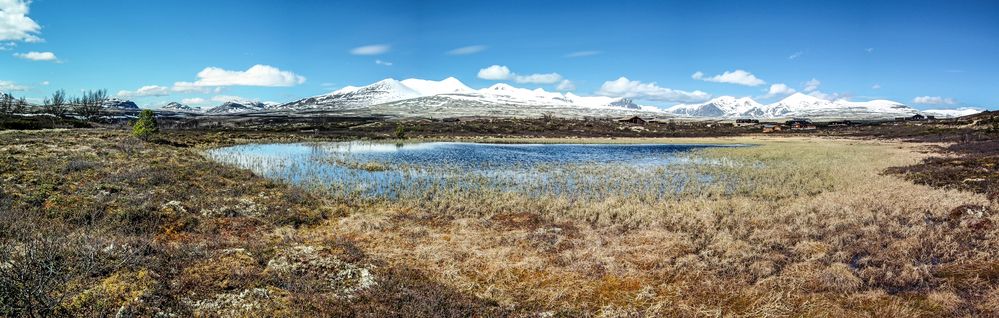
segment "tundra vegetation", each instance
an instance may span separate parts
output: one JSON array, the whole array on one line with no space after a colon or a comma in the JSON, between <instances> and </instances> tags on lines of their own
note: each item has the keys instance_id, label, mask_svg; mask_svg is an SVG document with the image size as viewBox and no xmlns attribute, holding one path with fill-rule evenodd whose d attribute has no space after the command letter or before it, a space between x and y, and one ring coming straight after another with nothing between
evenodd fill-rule
<instances>
[{"instance_id":1,"label":"tundra vegetation","mask_svg":"<svg viewBox=\"0 0 999 318\"><path fill-rule=\"evenodd\" d=\"M251 142L255 136L230 133L179 134L163 132L169 143L141 143L120 130L0 132L0 259L0 315L127 316L566 316L836 316L999 316L999 238L997 204L986 196L988 190L924 183L915 169L934 162L934 145L893 141L804 137L756 137L714 138L682 142L746 143L755 147L702 149L693 155L708 159L680 167L677 173L707 173L727 181L695 183L681 191L641 192L637 182L590 188L599 195L533 195L484 185L467 189L406 187L407 194L391 200L352 195L325 184L303 187L264 178L244 168L212 161L204 153L219 145ZM611 181L658 178L663 174L635 175L633 169L579 166L570 170L606 173ZM345 160L341 164L373 171L414 168ZM603 139L592 142L660 142L664 140Z\"/></svg>"}]
</instances>

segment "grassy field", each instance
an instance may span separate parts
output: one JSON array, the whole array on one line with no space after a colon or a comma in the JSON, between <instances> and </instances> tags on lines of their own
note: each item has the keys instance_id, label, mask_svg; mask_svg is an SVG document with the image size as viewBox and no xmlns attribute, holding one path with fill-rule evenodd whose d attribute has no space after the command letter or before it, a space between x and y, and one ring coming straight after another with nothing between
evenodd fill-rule
<instances>
[{"instance_id":1,"label":"grassy field","mask_svg":"<svg viewBox=\"0 0 999 318\"><path fill-rule=\"evenodd\" d=\"M602 316L747 316L918 317L999 315L999 231L995 226L997 205L982 194L935 188L907 181L903 175L884 173L890 168L917 164L929 156L927 144L806 137L737 137L681 140L686 143L747 143L757 147L701 149L696 155L736 163L723 166L691 166L729 177L737 186L731 189L704 187L665 197L609 196L576 201L560 197L533 197L496 191L454 192L428 200L364 200L329 196L264 179L247 171L209 161L202 154L208 147L252 141L261 136L218 135L165 135L161 143L144 143L115 130L0 132L0 209L6 211L0 217L0 315L15 316L29 313L72 316L172 314L182 316ZM612 139L616 142L670 142L665 139ZM302 138L271 134L267 140L296 141ZM576 142L603 142L608 139L572 139ZM534 142L558 142L564 139L530 140Z\"/></svg>"}]
</instances>

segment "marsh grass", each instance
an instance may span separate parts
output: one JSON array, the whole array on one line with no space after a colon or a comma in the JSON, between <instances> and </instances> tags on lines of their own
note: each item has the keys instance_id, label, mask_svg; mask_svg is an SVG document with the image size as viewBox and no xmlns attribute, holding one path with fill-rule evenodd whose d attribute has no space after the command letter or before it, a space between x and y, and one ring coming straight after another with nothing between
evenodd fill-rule
<instances>
[{"instance_id":1,"label":"marsh grass","mask_svg":"<svg viewBox=\"0 0 999 318\"><path fill-rule=\"evenodd\" d=\"M961 222L946 221L951 210L962 205L991 206L983 195L916 185L883 172L886 168L916 163L923 157L914 146L890 142L792 138L772 140L748 139L755 147L703 149L689 155L698 159L670 169L670 175L709 175L711 179L689 178L682 188L663 192L646 184L672 184L672 178L645 173L641 182L628 183L634 171L584 166L568 170L612 174L597 187L572 190L597 195L537 195L530 191L499 191L483 179L474 187L442 187L390 200L353 200L358 209L338 221L311 231L316 236L348 232L373 256L424 269L436 280L511 308L545 311L570 316L858 316L917 316L970 315L990 313L988 292L999 280L993 274L999 249L996 228L970 226L982 219L997 221L994 213L960 214ZM529 183L515 186L546 191L551 187Z\"/></svg>"}]
</instances>

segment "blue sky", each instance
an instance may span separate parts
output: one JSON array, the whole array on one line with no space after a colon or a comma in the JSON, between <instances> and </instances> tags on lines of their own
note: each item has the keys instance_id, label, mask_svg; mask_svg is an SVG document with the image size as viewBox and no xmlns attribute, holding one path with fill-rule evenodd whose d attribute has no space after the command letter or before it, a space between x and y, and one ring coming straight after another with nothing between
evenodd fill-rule
<instances>
[{"instance_id":1,"label":"blue sky","mask_svg":"<svg viewBox=\"0 0 999 318\"><path fill-rule=\"evenodd\" d=\"M387 77L438 79L454 76L475 89L502 82L521 87L571 91L578 95L629 96L651 105L665 106L725 95L751 96L763 102L772 102L794 91L825 97L856 100L891 99L922 108L999 107L999 1L911 1L889 2L851 1L409 1L114 1L0 0L0 89L37 99L61 88L73 94L85 89L103 88L149 107L182 100L200 106L211 106L233 97L281 102L329 92L345 85L364 85Z\"/></svg>"}]
</instances>

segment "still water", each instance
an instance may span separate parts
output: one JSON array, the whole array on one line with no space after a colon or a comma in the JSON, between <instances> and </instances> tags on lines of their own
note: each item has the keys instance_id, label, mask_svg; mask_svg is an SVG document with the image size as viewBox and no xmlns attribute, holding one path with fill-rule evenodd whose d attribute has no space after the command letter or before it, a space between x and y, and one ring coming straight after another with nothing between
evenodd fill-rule
<instances>
[{"instance_id":1,"label":"still water","mask_svg":"<svg viewBox=\"0 0 999 318\"><path fill-rule=\"evenodd\" d=\"M691 153L697 150L716 147L736 147L741 145L673 144L499 144L447 142L404 143L336 142L328 143L255 144L233 146L210 150L206 154L214 160L246 168L266 177L305 186L317 186L341 195L394 198L425 196L428 192L445 191L476 191L485 189L520 192L531 195L595 196L643 191L655 193L675 191L695 177L701 183L712 178L706 174L692 175L681 166L692 164L723 164L700 159Z\"/></svg>"}]
</instances>

